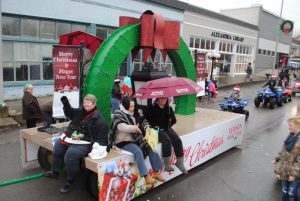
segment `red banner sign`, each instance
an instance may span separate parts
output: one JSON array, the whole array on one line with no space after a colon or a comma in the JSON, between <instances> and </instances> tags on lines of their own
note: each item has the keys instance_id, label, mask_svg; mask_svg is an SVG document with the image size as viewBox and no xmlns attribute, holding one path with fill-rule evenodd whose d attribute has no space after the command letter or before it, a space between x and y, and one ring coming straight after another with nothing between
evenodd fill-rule
<instances>
[{"instance_id":1,"label":"red banner sign","mask_svg":"<svg viewBox=\"0 0 300 201\"><path fill-rule=\"evenodd\" d=\"M53 48L53 60L54 82L54 94L53 117L63 117L64 115L61 104L60 99L63 96L67 96L70 102L73 107L79 107L79 100L80 78L80 47L69 46L64 46L54 45Z\"/></svg>"},{"instance_id":2,"label":"red banner sign","mask_svg":"<svg viewBox=\"0 0 300 201\"><path fill-rule=\"evenodd\" d=\"M196 66L197 76L197 80L204 80L205 78L205 68L206 70L205 61L205 54L199 53L198 53L196 57Z\"/></svg>"},{"instance_id":3,"label":"red banner sign","mask_svg":"<svg viewBox=\"0 0 300 201\"><path fill-rule=\"evenodd\" d=\"M54 91L68 91L77 90L79 89L79 85L80 71L79 73L80 67L79 69L80 63L80 48L72 47L58 46L54 46L53 49L53 59L54 81Z\"/></svg>"}]
</instances>

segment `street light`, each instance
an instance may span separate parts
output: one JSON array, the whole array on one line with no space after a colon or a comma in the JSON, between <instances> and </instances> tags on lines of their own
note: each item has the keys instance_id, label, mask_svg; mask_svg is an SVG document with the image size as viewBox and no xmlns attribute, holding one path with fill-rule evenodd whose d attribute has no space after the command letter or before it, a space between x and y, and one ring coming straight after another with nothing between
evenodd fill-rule
<instances>
[{"instance_id":1,"label":"street light","mask_svg":"<svg viewBox=\"0 0 300 201\"><path fill-rule=\"evenodd\" d=\"M212 61L211 72L210 76L210 80L212 80L213 71L216 59L219 58L220 58L220 54L215 50L211 51L206 54L209 60L210 58Z\"/></svg>"}]
</instances>

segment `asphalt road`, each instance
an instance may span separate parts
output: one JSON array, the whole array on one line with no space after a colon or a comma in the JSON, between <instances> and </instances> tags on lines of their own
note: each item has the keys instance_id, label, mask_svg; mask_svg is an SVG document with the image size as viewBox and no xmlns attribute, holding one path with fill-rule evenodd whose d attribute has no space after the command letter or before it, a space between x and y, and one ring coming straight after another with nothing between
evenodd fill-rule
<instances>
[{"instance_id":1,"label":"asphalt road","mask_svg":"<svg viewBox=\"0 0 300 201\"><path fill-rule=\"evenodd\" d=\"M241 146L232 149L191 170L188 175L182 175L151 191L135 199L135 201L246 201L273 201L280 200L280 188L272 169L271 161L280 149L284 139L288 133L286 120L293 115L299 115L300 111L299 105L300 101L300 97L295 97L291 103L284 104L283 107L271 110L267 108L255 108L253 102L254 97L260 84L254 84L254 85L242 87L242 91L243 97L251 100L250 104L247 108L250 112L250 116L245 129L245 137ZM0 201L21 200L27 201L31 200L38 201L66 200L81 201L95 200L86 192L84 182L85 176L83 175L80 180L72 191L66 195L59 192L59 189L64 181L57 181L44 178L8 186L0 187ZM38 168L26 170L21 167L20 156L19 129L4 130L0 136L0 181L27 176L41 172L43 170ZM219 109L217 104L199 104L200 107ZM222 97L227 96L231 90L224 90L219 92L220 94L218 101L222 101Z\"/></svg>"}]
</instances>

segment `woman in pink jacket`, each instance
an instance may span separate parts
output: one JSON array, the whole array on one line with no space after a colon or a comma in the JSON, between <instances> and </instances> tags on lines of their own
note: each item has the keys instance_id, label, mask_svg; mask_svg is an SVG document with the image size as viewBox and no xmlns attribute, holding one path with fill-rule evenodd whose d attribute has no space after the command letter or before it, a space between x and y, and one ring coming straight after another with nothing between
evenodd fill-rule
<instances>
[{"instance_id":1,"label":"woman in pink jacket","mask_svg":"<svg viewBox=\"0 0 300 201\"><path fill-rule=\"evenodd\" d=\"M215 83L213 81L209 80L208 83L208 99L209 101L212 97L213 102L215 102L215 100L218 94L218 92L217 92Z\"/></svg>"}]
</instances>

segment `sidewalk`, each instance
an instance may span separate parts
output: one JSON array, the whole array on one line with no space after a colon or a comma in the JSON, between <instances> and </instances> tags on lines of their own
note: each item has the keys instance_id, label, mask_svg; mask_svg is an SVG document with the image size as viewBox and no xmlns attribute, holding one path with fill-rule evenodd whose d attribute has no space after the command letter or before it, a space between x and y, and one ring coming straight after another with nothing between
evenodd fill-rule
<instances>
[{"instance_id":1,"label":"sidewalk","mask_svg":"<svg viewBox=\"0 0 300 201\"><path fill-rule=\"evenodd\" d=\"M20 124L24 126L25 122L22 118L22 100L18 99L20 100L11 100L5 101L6 105L8 106L9 112L9 117L5 118L0 118L0 128L6 128L20 126ZM227 77L223 76L225 77L220 77L216 78L219 92L220 91L225 90L229 88L231 88L235 85L239 85L241 86L253 83L261 82L266 81L266 80L265 76L254 76L252 82L248 81L244 81L245 76ZM38 97L38 99L40 105L49 101L52 101L52 96L46 96L42 97Z\"/></svg>"}]
</instances>

